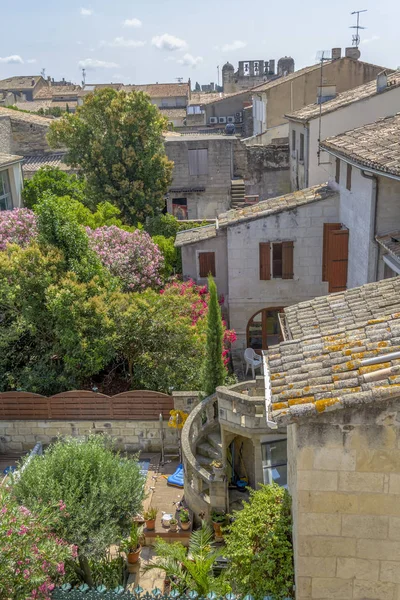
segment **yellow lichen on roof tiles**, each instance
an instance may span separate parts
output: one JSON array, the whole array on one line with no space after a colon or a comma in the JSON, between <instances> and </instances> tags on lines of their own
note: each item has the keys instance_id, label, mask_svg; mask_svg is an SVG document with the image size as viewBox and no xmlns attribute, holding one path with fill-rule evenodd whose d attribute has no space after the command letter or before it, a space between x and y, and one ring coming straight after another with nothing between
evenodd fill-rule
<instances>
[{"instance_id":1,"label":"yellow lichen on roof tiles","mask_svg":"<svg viewBox=\"0 0 400 600\"><path fill-rule=\"evenodd\" d=\"M362 365L359 369L360 376L361 375L372 372L382 370L391 366L391 362L386 362L384 363L380 363L375 365L371 365L362 367Z\"/></svg>"},{"instance_id":2,"label":"yellow lichen on roof tiles","mask_svg":"<svg viewBox=\"0 0 400 600\"><path fill-rule=\"evenodd\" d=\"M289 405L288 402L278 402L276 403L272 403L272 406L273 410L279 410L284 408L288 408Z\"/></svg>"},{"instance_id":3,"label":"yellow lichen on roof tiles","mask_svg":"<svg viewBox=\"0 0 400 600\"><path fill-rule=\"evenodd\" d=\"M277 379L281 379L282 377L283 376L279 373L273 373L275 374L271 374L270 378L272 382L273 381Z\"/></svg>"},{"instance_id":4,"label":"yellow lichen on roof tiles","mask_svg":"<svg viewBox=\"0 0 400 600\"><path fill-rule=\"evenodd\" d=\"M382 342L378 342L378 347L381 348L387 347L389 346L388 342L384 341L380 341ZM400 317L400 312L399 315Z\"/></svg>"},{"instance_id":5,"label":"yellow lichen on roof tiles","mask_svg":"<svg viewBox=\"0 0 400 600\"><path fill-rule=\"evenodd\" d=\"M340 398L334 397L336 398L324 398L317 401L315 403L316 410L320 413L324 412L326 409L340 402Z\"/></svg>"},{"instance_id":6,"label":"yellow lichen on roof tiles","mask_svg":"<svg viewBox=\"0 0 400 600\"><path fill-rule=\"evenodd\" d=\"M301 398L292 400L294 399L288 401L289 406L292 406L302 404L313 403L314 401L314 396L308 396Z\"/></svg>"},{"instance_id":7,"label":"yellow lichen on roof tiles","mask_svg":"<svg viewBox=\"0 0 400 600\"><path fill-rule=\"evenodd\" d=\"M382 323L386 321L387 319L383 317L384 318L378 318L372 319L367 321L367 325L370 325Z\"/></svg>"}]
</instances>

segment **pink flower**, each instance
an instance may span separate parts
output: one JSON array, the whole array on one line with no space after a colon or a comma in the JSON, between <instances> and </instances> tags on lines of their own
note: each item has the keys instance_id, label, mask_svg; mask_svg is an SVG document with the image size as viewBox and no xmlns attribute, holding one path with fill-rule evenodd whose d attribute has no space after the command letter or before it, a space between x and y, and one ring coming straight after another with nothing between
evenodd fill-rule
<instances>
[{"instance_id":1,"label":"pink flower","mask_svg":"<svg viewBox=\"0 0 400 600\"><path fill-rule=\"evenodd\" d=\"M20 536L25 534L30 530L24 525L22 525L19 530L18 532L18 536L19 534Z\"/></svg>"},{"instance_id":2,"label":"pink flower","mask_svg":"<svg viewBox=\"0 0 400 600\"><path fill-rule=\"evenodd\" d=\"M8 529L10 530L7 530L6 534L8 537L12 535L13 534L13 530L12 529Z\"/></svg>"},{"instance_id":3,"label":"pink flower","mask_svg":"<svg viewBox=\"0 0 400 600\"><path fill-rule=\"evenodd\" d=\"M59 502L59 507L60 511L62 511L66 509L66 505L61 499Z\"/></svg>"},{"instance_id":4,"label":"pink flower","mask_svg":"<svg viewBox=\"0 0 400 600\"><path fill-rule=\"evenodd\" d=\"M27 569L26 569L23 571L23 575L24 579L28 579L30 576L30 571Z\"/></svg>"},{"instance_id":5,"label":"pink flower","mask_svg":"<svg viewBox=\"0 0 400 600\"><path fill-rule=\"evenodd\" d=\"M65 574L65 571L64 564L65 563L61 562L57 564L57 572L63 575Z\"/></svg>"},{"instance_id":6,"label":"pink flower","mask_svg":"<svg viewBox=\"0 0 400 600\"><path fill-rule=\"evenodd\" d=\"M71 550L72 558L77 558L78 554L78 546L76 545L72 545Z\"/></svg>"}]
</instances>

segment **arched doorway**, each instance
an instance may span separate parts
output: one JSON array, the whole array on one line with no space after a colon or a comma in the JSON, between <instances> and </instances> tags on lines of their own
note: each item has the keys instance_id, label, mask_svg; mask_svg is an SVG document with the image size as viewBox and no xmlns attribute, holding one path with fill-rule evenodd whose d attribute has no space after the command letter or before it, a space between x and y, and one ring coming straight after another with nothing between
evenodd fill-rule
<instances>
[{"instance_id":1,"label":"arched doorway","mask_svg":"<svg viewBox=\"0 0 400 600\"><path fill-rule=\"evenodd\" d=\"M278 315L285 310L281 307L275 307L273 308L265 308L255 314L249 321L247 327L247 347L251 347L258 353L280 343L283 339L281 332Z\"/></svg>"}]
</instances>

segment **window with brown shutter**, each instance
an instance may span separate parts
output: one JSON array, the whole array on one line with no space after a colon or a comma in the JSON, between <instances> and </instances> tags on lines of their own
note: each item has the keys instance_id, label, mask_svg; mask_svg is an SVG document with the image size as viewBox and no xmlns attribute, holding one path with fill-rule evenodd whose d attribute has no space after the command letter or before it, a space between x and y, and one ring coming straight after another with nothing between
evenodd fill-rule
<instances>
[{"instance_id":1,"label":"window with brown shutter","mask_svg":"<svg viewBox=\"0 0 400 600\"><path fill-rule=\"evenodd\" d=\"M214 277L216 276L215 257L215 252L201 252L198 254L199 266L199 278L207 278L210 273Z\"/></svg>"},{"instance_id":2,"label":"window with brown shutter","mask_svg":"<svg viewBox=\"0 0 400 600\"><path fill-rule=\"evenodd\" d=\"M349 230L345 228L340 224L324 224L324 247L323 270L323 280L329 281L329 293L347 290L348 249L349 235Z\"/></svg>"},{"instance_id":3,"label":"window with brown shutter","mask_svg":"<svg viewBox=\"0 0 400 600\"><path fill-rule=\"evenodd\" d=\"M282 243L273 243L272 248L272 270L273 278L282 278L283 267L282 250Z\"/></svg>"},{"instance_id":4,"label":"window with brown shutter","mask_svg":"<svg viewBox=\"0 0 400 600\"><path fill-rule=\"evenodd\" d=\"M339 158L336 158L336 168L335 177L335 181L338 185L340 182L340 172L341 162Z\"/></svg>"},{"instance_id":5,"label":"window with brown shutter","mask_svg":"<svg viewBox=\"0 0 400 600\"><path fill-rule=\"evenodd\" d=\"M323 230L323 249L322 272L322 281L328 281L327 271L328 257L329 232L335 230L341 230L341 223L324 223Z\"/></svg>"},{"instance_id":6,"label":"window with brown shutter","mask_svg":"<svg viewBox=\"0 0 400 600\"><path fill-rule=\"evenodd\" d=\"M346 186L347 190L351 191L352 177L352 166L349 164L347 164L347 169L346 182Z\"/></svg>"},{"instance_id":7,"label":"window with brown shutter","mask_svg":"<svg viewBox=\"0 0 400 600\"><path fill-rule=\"evenodd\" d=\"M259 260L260 276L260 280L269 280L271 276L270 261L270 242L263 242L259 244Z\"/></svg>"},{"instance_id":8,"label":"window with brown shutter","mask_svg":"<svg viewBox=\"0 0 400 600\"><path fill-rule=\"evenodd\" d=\"M300 144L299 155L299 159L300 161L304 161L304 134L300 134Z\"/></svg>"},{"instance_id":9,"label":"window with brown shutter","mask_svg":"<svg viewBox=\"0 0 400 600\"><path fill-rule=\"evenodd\" d=\"M282 279L293 279L293 241L282 242Z\"/></svg>"}]
</instances>

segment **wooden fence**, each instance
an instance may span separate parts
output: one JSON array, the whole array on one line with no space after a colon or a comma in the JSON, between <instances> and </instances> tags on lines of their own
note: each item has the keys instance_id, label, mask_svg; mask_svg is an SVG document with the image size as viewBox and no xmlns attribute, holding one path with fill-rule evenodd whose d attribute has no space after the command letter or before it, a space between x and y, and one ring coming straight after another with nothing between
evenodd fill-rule
<instances>
[{"instance_id":1,"label":"wooden fence","mask_svg":"<svg viewBox=\"0 0 400 600\"><path fill-rule=\"evenodd\" d=\"M172 397L166 394L154 391L138 390L121 393L111 397L100 393L79 390L65 392L49 397L27 392L8 392L0 393L0 420L118 420L158 420L160 412L164 419L168 419L174 406Z\"/></svg>"}]
</instances>

